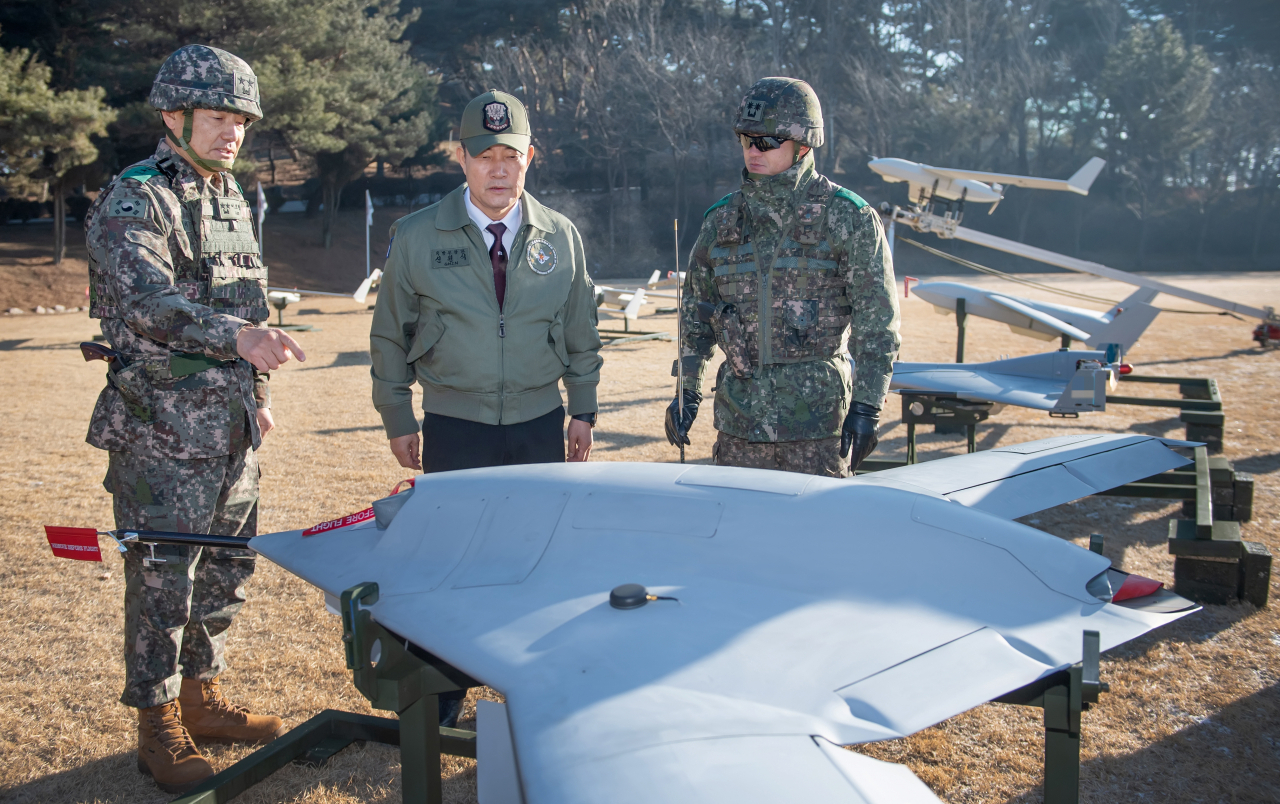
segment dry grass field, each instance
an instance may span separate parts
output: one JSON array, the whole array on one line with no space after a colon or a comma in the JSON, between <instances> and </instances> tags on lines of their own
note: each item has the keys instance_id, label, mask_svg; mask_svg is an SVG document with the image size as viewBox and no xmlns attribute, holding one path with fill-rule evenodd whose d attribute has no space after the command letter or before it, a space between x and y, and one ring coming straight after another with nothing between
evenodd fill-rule
<instances>
[{"instance_id":1,"label":"dry grass field","mask_svg":"<svg viewBox=\"0 0 1280 804\"><path fill-rule=\"evenodd\" d=\"M120 705L123 578L117 557L96 565L52 558L41 525L108 526L111 504L101 485L107 456L83 443L92 404L102 384L102 363L84 364L75 346L98 331L95 322L81 314L0 316L0 445L0 609L5 612L0 668L0 802L164 802L168 800L134 770L134 712ZM1104 656L1103 675L1112 691L1084 717L1082 798L1091 802L1280 802L1280 585L1274 582L1272 607L1214 606ZM287 320L321 327L300 335L310 359L277 372L273 380L277 427L261 449L263 532L311 524L364 508L407 474L395 465L369 399L367 336L370 312L341 299L306 299L288 310ZM250 599L232 630L226 686L234 699L298 725L325 707L370 712L344 670L338 619L324 612L320 593L263 560L249 590ZM1260 352L1248 340L1253 323L1206 315L1164 314L1130 357L1142 373L1216 377L1229 416L1226 455L1257 478L1254 518L1244 533L1280 555L1280 351ZM988 704L901 741L859 748L867 754L907 764L946 802L1039 802L1042 747L1039 710ZM661 435L661 413L671 394L672 343L647 342L607 349L600 394L602 408L593 461L672 461L677 455ZM1023 521L1081 545L1092 531L1106 534L1106 552L1118 567L1171 582L1173 562L1165 547L1166 522L1177 506L1149 501L1094 497L1034 515ZM323 769L289 767L237 801L336 804L400 801L398 752L370 744L346 750ZM1051 420L1043 413L1007 408L978 432L981 449L1065 433L1132 431L1181 437L1179 422L1166 409L1118 408L1073 420ZM948 361L954 354L954 323L914 297L904 302L903 359ZM1280 305L1280 273L1162 277L1169 281L1249 303ZM970 319L969 360L1035 352L1054 346L1013 336L1002 325ZM474 763L449 759L446 801L475 801ZM1126 294L1125 287L1085 278L1039 275L1041 280L1114 299ZM902 455L906 436L890 398L879 456ZM963 438L925 433L920 438L923 460L964 451ZM706 414L696 424L689 460L708 461L713 432ZM211 762L224 769L249 749L214 746ZM675 328L670 315L641 319L645 329ZM1168 389L1141 387L1126 394L1168 394ZM1165 308L1196 307L1161 296ZM1000 285L1023 296L1044 294ZM963 279L995 286L999 280Z\"/></svg>"}]
</instances>

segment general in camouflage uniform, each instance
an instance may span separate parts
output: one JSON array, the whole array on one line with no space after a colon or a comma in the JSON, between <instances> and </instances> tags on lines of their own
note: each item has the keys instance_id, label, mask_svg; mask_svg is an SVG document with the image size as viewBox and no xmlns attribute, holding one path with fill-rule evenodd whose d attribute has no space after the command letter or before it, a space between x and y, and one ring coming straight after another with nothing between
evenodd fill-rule
<instances>
[{"instance_id":1,"label":"general in camouflage uniform","mask_svg":"<svg viewBox=\"0 0 1280 804\"><path fill-rule=\"evenodd\" d=\"M245 61L213 47L187 46L172 54L161 68L150 97L151 105L167 113L167 135L153 156L124 170L99 196L86 216L91 309L111 347L120 355L112 360L89 427L88 443L111 452L104 486L114 497L115 527L233 535L255 535L259 470L254 451L271 424L267 369L279 366L298 345L287 336L258 327L268 316L265 294L267 276L243 193L229 172L247 125L261 117L256 77ZM225 667L225 634L244 599L244 586L254 571L254 553L244 550L131 545L125 557L125 705L139 708L139 767L168 792L182 792L213 772L191 738L266 740L282 729L281 719L251 715L220 696L216 679Z\"/></svg>"},{"instance_id":2,"label":"general in camouflage uniform","mask_svg":"<svg viewBox=\"0 0 1280 804\"><path fill-rule=\"evenodd\" d=\"M717 464L784 470L838 477L846 476L875 448L878 412L888 389L900 341L892 264L879 215L859 197L815 172L812 148L823 145L822 117L817 97L807 83L791 78L764 78L750 88L738 108L735 129L743 143L745 167L741 189L724 197L707 211L686 273L682 305L683 418L679 396L668 408L666 430L672 444L685 443L702 397L706 367L718 344L727 356L715 381L714 425L718 432L714 453ZM777 172L752 173L749 166L763 164L769 151Z\"/></svg>"}]
</instances>

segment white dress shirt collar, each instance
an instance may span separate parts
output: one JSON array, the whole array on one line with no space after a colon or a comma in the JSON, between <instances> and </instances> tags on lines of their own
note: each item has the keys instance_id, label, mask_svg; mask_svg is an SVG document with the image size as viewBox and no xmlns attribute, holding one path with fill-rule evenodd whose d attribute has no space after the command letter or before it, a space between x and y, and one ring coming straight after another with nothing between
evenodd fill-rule
<instances>
[{"instance_id":1,"label":"white dress shirt collar","mask_svg":"<svg viewBox=\"0 0 1280 804\"><path fill-rule=\"evenodd\" d=\"M500 222L505 225L506 229L503 235L503 247L509 256L517 232L522 224L522 208L520 199L501 221L494 221L477 207L471 199L469 187L464 190L464 203L469 217L480 230L484 238L486 249L492 248L495 237L485 228L496 222Z\"/></svg>"}]
</instances>

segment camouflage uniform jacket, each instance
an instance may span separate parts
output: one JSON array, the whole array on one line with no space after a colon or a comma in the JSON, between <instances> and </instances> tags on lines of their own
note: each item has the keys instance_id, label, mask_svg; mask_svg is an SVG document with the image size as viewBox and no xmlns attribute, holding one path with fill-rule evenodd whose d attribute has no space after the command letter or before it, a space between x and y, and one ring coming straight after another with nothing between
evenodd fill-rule
<instances>
[{"instance_id":1,"label":"camouflage uniform jacket","mask_svg":"<svg viewBox=\"0 0 1280 804\"><path fill-rule=\"evenodd\" d=\"M879 407L888 390L899 345L899 318L891 259L878 214L861 199L815 173L811 152L790 169L774 176L754 178L745 175L741 191L727 196L709 210L692 253L684 287L681 356L687 386L701 392L704 371L715 350L718 335L728 354L717 378L714 424L717 430L753 442L778 442L822 439L837 436L851 400ZM698 318L697 303L733 304L737 343L725 343L727 327L718 332Z\"/></svg>"},{"instance_id":2,"label":"camouflage uniform jacket","mask_svg":"<svg viewBox=\"0 0 1280 804\"><path fill-rule=\"evenodd\" d=\"M268 377L237 356L236 335L243 328L268 318L265 295L266 269L260 261L249 208L230 173L205 180L163 140L152 157L128 168L100 193L87 215L91 317L100 318L105 339L124 356L111 364L90 424L87 442L98 448L144 456L184 459L207 458L231 454L233 446L250 441L256 450L261 438L253 409L269 406Z\"/></svg>"}]
</instances>

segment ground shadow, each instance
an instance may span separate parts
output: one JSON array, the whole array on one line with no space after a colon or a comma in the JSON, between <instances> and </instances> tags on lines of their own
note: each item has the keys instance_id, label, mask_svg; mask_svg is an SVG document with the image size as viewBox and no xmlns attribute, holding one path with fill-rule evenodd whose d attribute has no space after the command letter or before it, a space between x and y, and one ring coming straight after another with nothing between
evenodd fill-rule
<instances>
[{"instance_id":1,"label":"ground shadow","mask_svg":"<svg viewBox=\"0 0 1280 804\"><path fill-rule=\"evenodd\" d=\"M1280 469L1280 451L1266 455L1257 455L1235 460L1232 463L1237 471L1243 471L1255 474L1267 474Z\"/></svg>"},{"instance_id":2,"label":"ground shadow","mask_svg":"<svg viewBox=\"0 0 1280 804\"><path fill-rule=\"evenodd\" d=\"M367 351L344 351L337 354L332 363L324 366L312 366L300 369L304 371L347 367L366 366L372 366L370 355Z\"/></svg>"},{"instance_id":3,"label":"ground shadow","mask_svg":"<svg viewBox=\"0 0 1280 804\"><path fill-rule=\"evenodd\" d=\"M646 405L658 402L669 402L670 398L666 396L652 396L654 397L641 398L625 401L613 401L601 402L599 405L599 413L602 415L632 407Z\"/></svg>"},{"instance_id":4,"label":"ground shadow","mask_svg":"<svg viewBox=\"0 0 1280 804\"><path fill-rule=\"evenodd\" d=\"M382 425L370 425L366 426L357 426L342 428L332 428L313 431L319 435L335 435L339 434L359 432L380 431L384 429Z\"/></svg>"},{"instance_id":5,"label":"ground shadow","mask_svg":"<svg viewBox=\"0 0 1280 804\"><path fill-rule=\"evenodd\" d=\"M11 351L19 347L23 344L28 342L31 338L26 338L24 339L13 339L0 341L0 351Z\"/></svg>"},{"instance_id":6,"label":"ground shadow","mask_svg":"<svg viewBox=\"0 0 1280 804\"><path fill-rule=\"evenodd\" d=\"M1280 802L1280 690L1280 685L1273 685L1237 701L1162 740L1128 755L1099 756L1081 766L1080 801L1119 802L1156 801L1166 804L1201 802ZM1043 790L1038 788L1007 800L1006 804L1036 804L1043 801Z\"/></svg>"},{"instance_id":7,"label":"ground shadow","mask_svg":"<svg viewBox=\"0 0 1280 804\"><path fill-rule=\"evenodd\" d=\"M1266 350L1254 347L1233 350L1222 355L1215 355L1176 359L1149 361L1140 362L1141 367L1160 365L1173 365L1222 360L1244 355L1259 355L1264 354Z\"/></svg>"},{"instance_id":8,"label":"ground shadow","mask_svg":"<svg viewBox=\"0 0 1280 804\"><path fill-rule=\"evenodd\" d=\"M158 790L151 781L136 769L137 754L130 751L95 760L74 768L54 773L17 786L0 789L0 800L9 804L45 804L62 801L66 802L91 800L103 804L159 804L170 801L173 797Z\"/></svg>"},{"instance_id":9,"label":"ground shadow","mask_svg":"<svg viewBox=\"0 0 1280 804\"><path fill-rule=\"evenodd\" d=\"M605 431L596 431L594 435L594 442L593 451L604 452L622 450L647 444L667 441L665 436L640 435L629 433ZM599 442L607 442L607 445L603 445Z\"/></svg>"}]
</instances>

